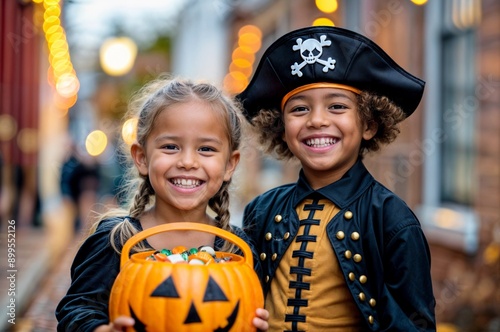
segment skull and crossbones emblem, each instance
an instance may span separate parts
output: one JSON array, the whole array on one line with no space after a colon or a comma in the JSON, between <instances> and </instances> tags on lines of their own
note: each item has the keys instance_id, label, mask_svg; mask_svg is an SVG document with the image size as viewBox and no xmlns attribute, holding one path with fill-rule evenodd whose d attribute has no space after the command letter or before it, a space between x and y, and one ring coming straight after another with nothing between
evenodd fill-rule
<instances>
[{"instance_id":1,"label":"skull and crossbones emblem","mask_svg":"<svg viewBox=\"0 0 500 332\"><path fill-rule=\"evenodd\" d=\"M291 67L292 71L291 72L292 75L296 75L301 78L303 74L300 70L307 64L311 64L318 63L324 65L323 72L327 73L329 69L333 70L335 67L336 60L329 57L326 61L320 58L323 52L323 46L331 46L331 41L326 39L326 35L320 36L320 41L312 38L308 39L303 42L301 38L296 39L297 44L292 47L294 51L300 50L300 54L304 61L299 64L296 61Z\"/></svg>"}]
</instances>

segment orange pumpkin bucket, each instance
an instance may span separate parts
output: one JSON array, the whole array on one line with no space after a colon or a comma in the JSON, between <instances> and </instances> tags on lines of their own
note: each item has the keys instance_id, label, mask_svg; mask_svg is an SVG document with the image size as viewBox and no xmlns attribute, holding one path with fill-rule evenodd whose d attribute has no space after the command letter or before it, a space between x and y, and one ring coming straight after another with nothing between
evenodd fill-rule
<instances>
[{"instance_id":1,"label":"orange pumpkin bucket","mask_svg":"<svg viewBox=\"0 0 500 332\"><path fill-rule=\"evenodd\" d=\"M120 271L112 287L109 308L111 321L122 315L135 318L135 327L126 331L171 332L196 332L219 331L245 332L256 331L252 323L256 309L263 307L263 292L258 278L253 268L253 256L250 248L240 237L219 228L197 223L182 222L162 225L150 228L131 237L124 245L121 256ZM244 256L228 253L216 252L216 258L230 257L229 261L222 263L214 263L206 265L179 264L146 260L154 251L143 252L134 254L129 258L130 251L133 246L150 236L160 233L175 230L195 230L214 234L236 245L242 250Z\"/></svg>"}]
</instances>

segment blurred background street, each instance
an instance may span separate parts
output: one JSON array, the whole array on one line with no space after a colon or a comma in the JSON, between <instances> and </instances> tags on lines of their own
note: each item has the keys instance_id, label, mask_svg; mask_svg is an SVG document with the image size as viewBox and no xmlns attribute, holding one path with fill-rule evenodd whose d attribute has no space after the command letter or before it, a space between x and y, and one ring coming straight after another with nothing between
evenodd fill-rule
<instances>
[{"instance_id":1,"label":"blurred background street","mask_svg":"<svg viewBox=\"0 0 500 332\"><path fill-rule=\"evenodd\" d=\"M0 0L0 248L1 256L0 331L55 331L55 307L69 286L69 269L75 253L98 212L121 205L119 191L124 169L118 147L122 141L129 145L133 137L130 123L121 123L130 96L145 83L163 73L211 82L235 95L246 87L264 50L281 35L298 28L314 25L333 25L354 30L374 40L405 69L426 81L424 98L415 113L403 123L398 139L380 153L367 156L364 162L376 178L406 201L418 216L430 244L438 330L444 332L500 331L500 123L500 2L496 0L147 0ZM232 222L240 225L242 209L251 198L272 187L297 180L298 164L280 162L263 155L250 140L233 181Z\"/></svg>"}]
</instances>

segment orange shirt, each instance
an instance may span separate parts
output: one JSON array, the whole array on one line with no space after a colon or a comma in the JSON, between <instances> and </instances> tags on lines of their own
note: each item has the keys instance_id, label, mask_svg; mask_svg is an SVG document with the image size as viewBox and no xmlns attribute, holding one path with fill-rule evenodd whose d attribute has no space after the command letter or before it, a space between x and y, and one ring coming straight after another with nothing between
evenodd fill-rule
<instances>
[{"instance_id":1,"label":"orange shirt","mask_svg":"<svg viewBox=\"0 0 500 332\"><path fill-rule=\"evenodd\" d=\"M362 319L351 295L326 232L327 225L339 210L331 201L324 199L317 200L305 199L296 209L300 222L300 226L296 237L282 258L266 298L265 307L270 312L269 325L269 331L312 331L316 332L325 331L333 332L337 331L348 332L361 331Z\"/></svg>"}]
</instances>

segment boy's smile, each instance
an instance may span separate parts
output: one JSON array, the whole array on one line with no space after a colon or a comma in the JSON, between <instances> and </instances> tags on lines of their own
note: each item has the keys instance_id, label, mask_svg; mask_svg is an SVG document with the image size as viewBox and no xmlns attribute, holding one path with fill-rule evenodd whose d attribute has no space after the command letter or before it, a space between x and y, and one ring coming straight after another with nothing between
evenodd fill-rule
<instances>
[{"instance_id":1,"label":"boy's smile","mask_svg":"<svg viewBox=\"0 0 500 332\"><path fill-rule=\"evenodd\" d=\"M285 131L283 138L292 152L301 162L305 174L311 186L317 189L338 180L356 161L358 157L361 143L363 139L369 139L375 134L375 130L371 130L359 120L357 105L357 98L354 93L346 90L333 88L315 88L300 92L290 98L285 105L283 112Z\"/></svg>"}]
</instances>

